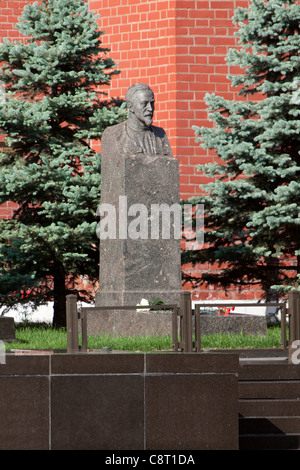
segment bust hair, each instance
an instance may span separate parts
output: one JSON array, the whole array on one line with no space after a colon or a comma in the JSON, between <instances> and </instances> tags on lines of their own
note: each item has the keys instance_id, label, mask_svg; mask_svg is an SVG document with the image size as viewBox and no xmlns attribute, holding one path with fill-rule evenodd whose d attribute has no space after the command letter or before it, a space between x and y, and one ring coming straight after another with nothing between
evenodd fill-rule
<instances>
[{"instance_id":1,"label":"bust hair","mask_svg":"<svg viewBox=\"0 0 300 470\"><path fill-rule=\"evenodd\" d=\"M134 100L134 95L139 91L149 91L149 90L153 93L151 89L148 85L141 83L136 83L128 88L125 97L126 103L132 103Z\"/></svg>"}]
</instances>

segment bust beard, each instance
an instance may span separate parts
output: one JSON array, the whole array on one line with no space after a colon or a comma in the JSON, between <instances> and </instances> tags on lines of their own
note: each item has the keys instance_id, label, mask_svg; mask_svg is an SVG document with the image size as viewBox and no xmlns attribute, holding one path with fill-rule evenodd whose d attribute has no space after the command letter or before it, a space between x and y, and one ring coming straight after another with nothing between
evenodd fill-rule
<instances>
[{"instance_id":1,"label":"bust beard","mask_svg":"<svg viewBox=\"0 0 300 470\"><path fill-rule=\"evenodd\" d=\"M134 156L132 155L140 154L149 155L153 157L157 155L173 157L172 151L169 142L165 133L162 129L152 125L140 127L137 130L134 125L133 127L129 119L124 124L121 141L122 139L123 154Z\"/></svg>"}]
</instances>

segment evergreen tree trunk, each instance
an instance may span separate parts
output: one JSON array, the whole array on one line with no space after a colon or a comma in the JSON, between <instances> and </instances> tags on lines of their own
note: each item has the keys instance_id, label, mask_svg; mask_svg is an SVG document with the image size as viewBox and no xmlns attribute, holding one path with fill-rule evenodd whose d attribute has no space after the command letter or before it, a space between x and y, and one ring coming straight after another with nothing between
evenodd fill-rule
<instances>
[{"instance_id":1,"label":"evergreen tree trunk","mask_svg":"<svg viewBox=\"0 0 300 470\"><path fill-rule=\"evenodd\" d=\"M54 285L53 289L54 299L54 308L53 325L55 328L64 327L66 326L66 299L65 276L65 272L63 264L59 262L55 262L54 271L54 280L53 278Z\"/></svg>"},{"instance_id":2,"label":"evergreen tree trunk","mask_svg":"<svg viewBox=\"0 0 300 470\"><path fill-rule=\"evenodd\" d=\"M280 283L279 276L279 259L277 258L267 257L266 260L267 269L266 270L266 278L265 285L263 286L266 293L266 302L278 302L278 292L270 287L274 284L278 284Z\"/></svg>"}]
</instances>

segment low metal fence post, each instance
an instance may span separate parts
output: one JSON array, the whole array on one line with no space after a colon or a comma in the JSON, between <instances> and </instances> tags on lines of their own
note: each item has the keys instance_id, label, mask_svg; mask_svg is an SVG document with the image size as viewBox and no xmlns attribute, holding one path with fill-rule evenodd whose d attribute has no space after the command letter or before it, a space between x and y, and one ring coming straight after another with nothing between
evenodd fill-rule
<instances>
[{"instance_id":1,"label":"low metal fence post","mask_svg":"<svg viewBox=\"0 0 300 470\"><path fill-rule=\"evenodd\" d=\"M66 314L67 336L67 353L75 353L79 351L78 332L78 321L77 300L77 296L73 294L66 295Z\"/></svg>"},{"instance_id":2,"label":"low metal fence post","mask_svg":"<svg viewBox=\"0 0 300 470\"><path fill-rule=\"evenodd\" d=\"M287 306L285 302L282 304L281 313L281 325L280 323L281 331L281 345L285 350L288 346L287 335Z\"/></svg>"},{"instance_id":3,"label":"low metal fence post","mask_svg":"<svg viewBox=\"0 0 300 470\"><path fill-rule=\"evenodd\" d=\"M184 352L193 352L193 340L192 335L193 331L192 324L192 312L191 293L187 291L181 292L181 298L180 307L182 315L182 338L183 348Z\"/></svg>"},{"instance_id":4,"label":"low metal fence post","mask_svg":"<svg viewBox=\"0 0 300 470\"><path fill-rule=\"evenodd\" d=\"M81 328L82 340L82 344L79 348L81 352L87 352L87 315L86 311L82 311L82 309L79 313L79 318L81 321Z\"/></svg>"},{"instance_id":5,"label":"low metal fence post","mask_svg":"<svg viewBox=\"0 0 300 470\"><path fill-rule=\"evenodd\" d=\"M172 313L172 332L173 344L173 348L175 352L178 352L178 308L176 307L174 307Z\"/></svg>"},{"instance_id":6,"label":"low metal fence post","mask_svg":"<svg viewBox=\"0 0 300 470\"><path fill-rule=\"evenodd\" d=\"M300 291L293 290L289 292L288 300L289 302L290 328L289 337L289 341L290 345L293 341L297 340L300 340Z\"/></svg>"},{"instance_id":7,"label":"low metal fence post","mask_svg":"<svg viewBox=\"0 0 300 470\"><path fill-rule=\"evenodd\" d=\"M195 305L195 350L196 352L200 352L201 350L201 332L200 313L200 305Z\"/></svg>"}]
</instances>

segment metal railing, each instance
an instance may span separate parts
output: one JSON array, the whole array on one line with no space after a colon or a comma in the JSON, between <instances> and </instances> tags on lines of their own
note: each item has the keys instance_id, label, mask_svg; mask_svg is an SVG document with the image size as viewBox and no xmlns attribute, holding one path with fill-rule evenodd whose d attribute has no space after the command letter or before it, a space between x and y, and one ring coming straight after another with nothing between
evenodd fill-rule
<instances>
[{"instance_id":1,"label":"metal railing","mask_svg":"<svg viewBox=\"0 0 300 470\"><path fill-rule=\"evenodd\" d=\"M201 352L201 319L200 308L220 307L219 303L206 303L196 304L194 310L192 307L191 292L187 291L182 291L180 301L180 306L175 304L147 305L147 309L152 310L168 309L172 311L172 330L173 348L175 352ZM229 302L225 304L222 303L222 307L247 307L251 306L260 307L276 307L281 310L281 347L286 348L295 340L300 339L300 291L291 291L288 296L288 308L287 302L275 303L241 303ZM67 316L67 352L72 353L83 352L87 352L87 313L85 309L77 310L77 299L76 295L71 294L67 296L66 306ZM135 311L138 309L145 309L145 306L101 306L94 309L106 311L109 310L128 310ZM81 323L82 345L79 344L78 325L80 319ZM289 320L289 338L287 338L287 320Z\"/></svg>"},{"instance_id":2,"label":"metal railing","mask_svg":"<svg viewBox=\"0 0 300 470\"><path fill-rule=\"evenodd\" d=\"M137 309L148 310L172 310L172 328L173 348L176 352L180 350L184 352L200 351L201 346L200 341L200 326L199 321L195 321L196 329L195 333L196 341L192 341L193 333L193 324L192 317L194 314L191 307L191 293L187 291L182 291L180 305L172 304L153 305L141 306L107 306L95 307L96 311L121 310L127 310L136 311ZM77 305L77 295L69 294L66 299L67 338L67 353L87 352L87 313L85 309L78 310ZM79 344L79 335L78 320L81 320L81 325L82 345Z\"/></svg>"},{"instance_id":3,"label":"metal railing","mask_svg":"<svg viewBox=\"0 0 300 470\"><path fill-rule=\"evenodd\" d=\"M235 302L222 303L222 307L247 307L251 306L258 307L275 307L281 310L281 347L285 349L295 340L300 340L300 291L293 290L289 292L287 301L275 303L276 302L252 303L233 303ZM200 318L200 308L220 307L220 304L216 303L202 303L195 305L195 315ZM287 327L289 324L289 334L287 334Z\"/></svg>"},{"instance_id":4,"label":"metal railing","mask_svg":"<svg viewBox=\"0 0 300 470\"><path fill-rule=\"evenodd\" d=\"M71 353L82 352L87 352L87 313L84 308L78 311L77 306L77 296L71 294L66 297L67 327L67 352ZM164 304L162 305L150 305L126 306L98 306L94 308L98 311L119 310L128 310L132 311L149 309L150 310L160 310L164 309L172 310L172 318L176 317L177 315L178 306L174 304ZM82 345L79 344L78 327L78 320L81 320L81 325Z\"/></svg>"},{"instance_id":5,"label":"metal railing","mask_svg":"<svg viewBox=\"0 0 300 470\"><path fill-rule=\"evenodd\" d=\"M192 304L191 293L187 291L183 291L181 294L180 305L175 316L173 313L172 326L173 348L175 352L181 350L181 352L200 352L201 348L200 314L200 311L196 311L192 309Z\"/></svg>"},{"instance_id":6,"label":"metal railing","mask_svg":"<svg viewBox=\"0 0 300 470\"><path fill-rule=\"evenodd\" d=\"M262 303L264 304L256 303L242 303L228 302L222 303L222 307L262 307L278 307L281 311L281 347L287 347L287 331L286 326L287 312L288 310L285 302L279 303ZM206 304L207 303L195 304L195 310L200 316L200 308L207 308L216 307L220 308L220 303L212 303ZM230 316L233 316L237 314L231 313Z\"/></svg>"},{"instance_id":7,"label":"metal railing","mask_svg":"<svg viewBox=\"0 0 300 470\"><path fill-rule=\"evenodd\" d=\"M66 296L66 315L67 337L67 353L83 352L87 352L87 317L86 312L78 311L77 304L77 295L71 294ZM78 320L81 320L82 343L83 344L79 345L78 325Z\"/></svg>"},{"instance_id":8,"label":"metal railing","mask_svg":"<svg viewBox=\"0 0 300 470\"><path fill-rule=\"evenodd\" d=\"M289 292L288 300L289 306L289 344L296 340L300 340L300 291L293 290Z\"/></svg>"}]
</instances>

